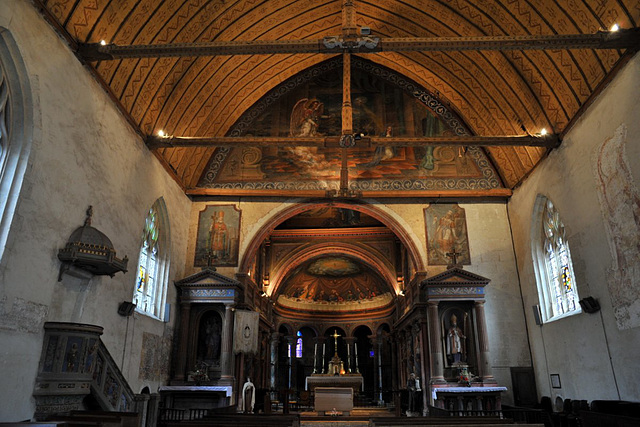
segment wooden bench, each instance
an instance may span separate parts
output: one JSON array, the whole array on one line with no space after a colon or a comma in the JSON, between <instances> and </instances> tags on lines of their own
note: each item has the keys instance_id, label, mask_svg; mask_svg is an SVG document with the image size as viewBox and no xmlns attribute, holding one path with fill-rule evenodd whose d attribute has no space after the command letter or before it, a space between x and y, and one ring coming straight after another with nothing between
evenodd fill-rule
<instances>
[{"instance_id":1,"label":"wooden bench","mask_svg":"<svg viewBox=\"0 0 640 427\"><path fill-rule=\"evenodd\" d=\"M409 426L457 426L455 427L481 425L483 427L492 427L496 426L503 427L510 424L514 424L513 420L509 419L502 419L495 417L376 417L370 419L370 427L386 427ZM531 426L544 427L544 424L529 424L527 427Z\"/></svg>"},{"instance_id":2,"label":"wooden bench","mask_svg":"<svg viewBox=\"0 0 640 427\"><path fill-rule=\"evenodd\" d=\"M233 426L242 427L300 427L300 418L298 414L283 415L275 414L269 415L261 414L257 415L253 414L221 414L203 418L199 420L183 421L169 421L163 422L159 425L171 427L214 426L222 426L229 427Z\"/></svg>"}]
</instances>

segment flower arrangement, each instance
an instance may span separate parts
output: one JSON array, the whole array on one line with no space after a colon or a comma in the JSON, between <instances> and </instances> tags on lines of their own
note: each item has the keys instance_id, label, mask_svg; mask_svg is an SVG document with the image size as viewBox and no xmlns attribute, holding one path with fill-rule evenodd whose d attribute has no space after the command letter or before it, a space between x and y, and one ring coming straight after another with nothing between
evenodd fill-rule
<instances>
[{"instance_id":1,"label":"flower arrangement","mask_svg":"<svg viewBox=\"0 0 640 427\"><path fill-rule=\"evenodd\" d=\"M467 367L465 366L466 367L461 367L459 372L458 383L465 386L470 386L471 384L472 375L469 372Z\"/></svg>"},{"instance_id":2,"label":"flower arrangement","mask_svg":"<svg viewBox=\"0 0 640 427\"><path fill-rule=\"evenodd\" d=\"M191 372L191 379L197 383L198 384L203 381L209 381L208 372L208 366L205 362L201 362L196 365L196 370Z\"/></svg>"}]
</instances>

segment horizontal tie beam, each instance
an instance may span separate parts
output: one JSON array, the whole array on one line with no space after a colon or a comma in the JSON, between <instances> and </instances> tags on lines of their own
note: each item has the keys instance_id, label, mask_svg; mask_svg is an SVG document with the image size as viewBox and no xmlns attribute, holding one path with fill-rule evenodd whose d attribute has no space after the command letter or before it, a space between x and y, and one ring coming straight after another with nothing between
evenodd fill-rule
<instances>
[{"instance_id":1,"label":"horizontal tie beam","mask_svg":"<svg viewBox=\"0 0 640 427\"><path fill-rule=\"evenodd\" d=\"M640 27L614 31L601 31L594 34L506 36L458 37L396 38L380 38L372 36L348 37L327 37L315 40L235 41L223 41L196 43L133 45L122 46L114 44L79 44L78 49L79 55L88 61L109 60L150 57L174 57L234 55L305 54L373 53L379 52L492 50L503 51L509 50L618 49L640 49Z\"/></svg>"}]
</instances>

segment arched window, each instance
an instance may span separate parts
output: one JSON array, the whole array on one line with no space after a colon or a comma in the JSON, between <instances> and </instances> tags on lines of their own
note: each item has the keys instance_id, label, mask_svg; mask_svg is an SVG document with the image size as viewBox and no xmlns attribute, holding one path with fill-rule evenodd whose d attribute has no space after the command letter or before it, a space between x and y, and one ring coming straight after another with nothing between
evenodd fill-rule
<instances>
[{"instance_id":1,"label":"arched window","mask_svg":"<svg viewBox=\"0 0 640 427\"><path fill-rule=\"evenodd\" d=\"M31 100L31 91L28 78L28 74L17 46L10 33L5 28L0 28L0 258L3 254L24 176L31 147L33 124L33 106Z\"/></svg>"},{"instance_id":2,"label":"arched window","mask_svg":"<svg viewBox=\"0 0 640 427\"><path fill-rule=\"evenodd\" d=\"M302 335L301 331L298 331L297 334L296 348L295 351L296 358L302 358L302 350L303 348Z\"/></svg>"},{"instance_id":3,"label":"arched window","mask_svg":"<svg viewBox=\"0 0 640 427\"><path fill-rule=\"evenodd\" d=\"M142 241L140 252L133 298L137 311L159 319L163 319L165 306L169 266L169 228L164 201L160 197L148 211L143 230Z\"/></svg>"},{"instance_id":4,"label":"arched window","mask_svg":"<svg viewBox=\"0 0 640 427\"><path fill-rule=\"evenodd\" d=\"M581 312L570 253L569 244L566 237L565 228L555 207L551 201L543 196L539 196L534 211L534 222L532 244L534 263L538 285L539 298L544 321L551 320L571 314Z\"/></svg>"}]
</instances>

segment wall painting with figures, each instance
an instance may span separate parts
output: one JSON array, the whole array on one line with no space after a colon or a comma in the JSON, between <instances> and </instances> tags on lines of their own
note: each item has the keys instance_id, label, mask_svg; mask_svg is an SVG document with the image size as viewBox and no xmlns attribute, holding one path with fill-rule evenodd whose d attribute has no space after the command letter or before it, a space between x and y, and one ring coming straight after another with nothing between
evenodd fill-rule
<instances>
[{"instance_id":1,"label":"wall painting with figures","mask_svg":"<svg viewBox=\"0 0 640 427\"><path fill-rule=\"evenodd\" d=\"M502 188L501 181L482 150L477 147L430 146L408 147L371 146L363 142L348 150L348 168L350 187L356 190L372 190L397 189L405 191L435 189L470 188ZM360 58L354 59L352 73L353 131L369 136L386 137L457 136L470 134L461 120L433 94L389 70ZM269 93L245 113L226 135L234 137L328 137L341 135L342 63L338 57L324 62L290 79ZM341 163L341 150L337 145L317 147L282 145L266 147L216 148L197 186L207 188L258 190L265 189L298 190L338 189Z\"/></svg>"},{"instance_id":2,"label":"wall painting with figures","mask_svg":"<svg viewBox=\"0 0 640 427\"><path fill-rule=\"evenodd\" d=\"M238 262L239 239L241 212L235 205L209 205L202 210L199 215L195 253L194 265L198 267L210 266L237 266Z\"/></svg>"},{"instance_id":3,"label":"wall painting with figures","mask_svg":"<svg viewBox=\"0 0 640 427\"><path fill-rule=\"evenodd\" d=\"M424 214L426 229L428 256L428 265L450 265L453 261L451 254L456 253L456 261L458 264L467 265L471 264L470 257L465 210L456 204L433 204L424 210Z\"/></svg>"}]
</instances>

